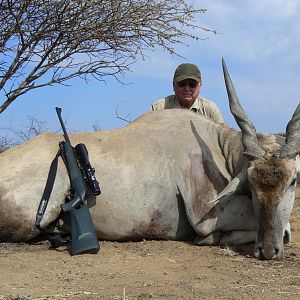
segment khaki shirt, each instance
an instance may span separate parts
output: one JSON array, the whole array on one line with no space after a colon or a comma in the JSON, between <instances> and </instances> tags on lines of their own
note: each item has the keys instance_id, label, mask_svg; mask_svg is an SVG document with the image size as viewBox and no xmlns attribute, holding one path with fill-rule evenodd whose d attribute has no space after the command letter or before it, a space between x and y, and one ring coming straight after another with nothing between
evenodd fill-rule
<instances>
[{"instance_id":1,"label":"khaki shirt","mask_svg":"<svg viewBox=\"0 0 300 300\"><path fill-rule=\"evenodd\" d=\"M217 105L213 102L205 98L201 97L198 96L193 104L190 109L207 117L213 120L218 123L224 123L224 120L220 111ZM165 109L178 108L182 108L178 100L175 96L176 95L171 95L164 98L162 98L158 100L150 106L150 111L156 111Z\"/></svg>"}]
</instances>

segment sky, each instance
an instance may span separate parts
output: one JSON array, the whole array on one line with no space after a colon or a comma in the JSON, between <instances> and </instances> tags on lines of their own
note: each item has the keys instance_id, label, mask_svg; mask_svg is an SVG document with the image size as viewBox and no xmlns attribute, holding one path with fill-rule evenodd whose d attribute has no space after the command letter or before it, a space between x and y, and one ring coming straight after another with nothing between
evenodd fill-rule
<instances>
[{"instance_id":1,"label":"sky","mask_svg":"<svg viewBox=\"0 0 300 300\"><path fill-rule=\"evenodd\" d=\"M93 131L94 126L101 130L108 130L127 126L126 122L117 117L133 120L149 110L149 106L157 99L172 94L172 79L174 71L179 64L187 62L197 64L201 70L203 81L201 96L213 100L219 107L227 124L231 127L238 128L229 110L220 59L224 58L241 104L256 127L257 131L267 133L284 132L287 124L300 101L300 1L294 0L205 0L193 1L197 7L207 9L207 13L199 15L196 22L200 26L216 30L218 34L207 33L199 29L194 32L202 39L198 41L188 41L188 46L179 46L174 49L182 56L172 56L160 49L154 52L147 52L147 57L137 62L132 68L132 72L126 74L122 79L126 84L121 84L112 78L107 78L105 83L93 80L87 84L80 79L69 82L70 87L60 86L47 87L32 91L17 99L0 116L0 137L8 132L2 128L22 129L28 122L28 118L35 118L42 122L47 130L57 132L60 128L55 109L56 105L61 107L63 118L67 124L67 128L73 132Z\"/></svg>"}]
</instances>

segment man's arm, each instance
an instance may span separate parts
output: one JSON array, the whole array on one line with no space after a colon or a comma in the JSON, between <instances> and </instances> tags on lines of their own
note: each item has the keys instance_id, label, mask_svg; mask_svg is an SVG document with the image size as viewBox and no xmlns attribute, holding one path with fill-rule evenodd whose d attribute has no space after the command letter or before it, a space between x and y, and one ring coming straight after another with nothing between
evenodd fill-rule
<instances>
[{"instance_id":1,"label":"man's arm","mask_svg":"<svg viewBox=\"0 0 300 300\"><path fill-rule=\"evenodd\" d=\"M170 95L170 96L165 97L158 100L153 103L150 107L149 111L158 111L166 109L175 108L180 108L180 104L175 102L175 97L174 95Z\"/></svg>"},{"instance_id":2,"label":"man's arm","mask_svg":"<svg viewBox=\"0 0 300 300\"><path fill-rule=\"evenodd\" d=\"M153 103L150 107L149 111L157 111L165 109L165 98L162 98L158 100Z\"/></svg>"},{"instance_id":3,"label":"man's arm","mask_svg":"<svg viewBox=\"0 0 300 300\"><path fill-rule=\"evenodd\" d=\"M220 110L216 104L215 107L213 111L213 120L217 122L218 123L225 123L225 122L222 115Z\"/></svg>"},{"instance_id":4,"label":"man's arm","mask_svg":"<svg viewBox=\"0 0 300 300\"><path fill-rule=\"evenodd\" d=\"M200 99L201 104L202 102L201 109L202 111L205 116L209 118L218 123L225 123L224 119L218 106L212 101L202 97Z\"/></svg>"}]
</instances>

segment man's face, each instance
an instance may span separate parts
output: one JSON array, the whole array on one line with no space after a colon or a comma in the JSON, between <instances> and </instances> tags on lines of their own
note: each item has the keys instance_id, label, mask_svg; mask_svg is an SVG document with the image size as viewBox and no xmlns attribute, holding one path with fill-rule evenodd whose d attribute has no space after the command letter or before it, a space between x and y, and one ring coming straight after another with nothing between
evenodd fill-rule
<instances>
[{"instance_id":1,"label":"man's face","mask_svg":"<svg viewBox=\"0 0 300 300\"><path fill-rule=\"evenodd\" d=\"M185 108L190 108L193 104L196 98L198 97L200 90L201 85L196 81L192 79L187 79L177 83L173 81L173 86L175 93L175 94L179 101L181 105Z\"/></svg>"}]
</instances>

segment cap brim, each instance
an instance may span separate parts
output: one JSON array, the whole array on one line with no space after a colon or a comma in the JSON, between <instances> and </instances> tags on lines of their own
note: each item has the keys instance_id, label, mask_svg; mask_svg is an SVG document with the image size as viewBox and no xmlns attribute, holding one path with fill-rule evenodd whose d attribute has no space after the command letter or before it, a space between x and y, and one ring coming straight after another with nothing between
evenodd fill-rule
<instances>
[{"instance_id":1,"label":"cap brim","mask_svg":"<svg viewBox=\"0 0 300 300\"><path fill-rule=\"evenodd\" d=\"M191 79L197 81L199 83L201 83L201 79L198 77L194 76L190 76L182 75L183 76L178 76L175 78L174 79L175 82L177 83L184 80L189 79Z\"/></svg>"}]
</instances>

